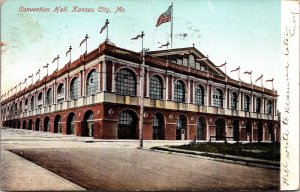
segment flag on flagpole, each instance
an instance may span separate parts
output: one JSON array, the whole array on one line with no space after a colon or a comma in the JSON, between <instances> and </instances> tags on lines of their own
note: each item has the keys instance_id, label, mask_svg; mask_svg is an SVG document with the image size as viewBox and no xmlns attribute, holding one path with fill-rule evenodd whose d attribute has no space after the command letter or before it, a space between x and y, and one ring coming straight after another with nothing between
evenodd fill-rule
<instances>
[{"instance_id":1,"label":"flag on flagpole","mask_svg":"<svg viewBox=\"0 0 300 192\"><path fill-rule=\"evenodd\" d=\"M19 86L23 83L21 82L17 85Z\"/></svg>"},{"instance_id":2,"label":"flag on flagpole","mask_svg":"<svg viewBox=\"0 0 300 192\"><path fill-rule=\"evenodd\" d=\"M233 72L240 70L240 66L235 69L230 71Z\"/></svg>"},{"instance_id":3,"label":"flag on flagpole","mask_svg":"<svg viewBox=\"0 0 300 192\"><path fill-rule=\"evenodd\" d=\"M33 73L32 75L28 76L28 78L32 78L33 77Z\"/></svg>"},{"instance_id":4,"label":"flag on flagpole","mask_svg":"<svg viewBox=\"0 0 300 192\"><path fill-rule=\"evenodd\" d=\"M45 66L42 67L44 68L48 68L48 64L49 66L48 62Z\"/></svg>"},{"instance_id":5,"label":"flag on flagpole","mask_svg":"<svg viewBox=\"0 0 300 192\"><path fill-rule=\"evenodd\" d=\"M219 68L222 67L226 65L226 61L225 63L215 67Z\"/></svg>"},{"instance_id":6,"label":"flag on flagpole","mask_svg":"<svg viewBox=\"0 0 300 192\"><path fill-rule=\"evenodd\" d=\"M251 75L252 74L252 70L250 71L245 71L244 74L248 74Z\"/></svg>"},{"instance_id":7,"label":"flag on flagpole","mask_svg":"<svg viewBox=\"0 0 300 192\"><path fill-rule=\"evenodd\" d=\"M264 76L262 75L258 78L257 78L255 82L256 82L262 78Z\"/></svg>"},{"instance_id":8,"label":"flag on flagpole","mask_svg":"<svg viewBox=\"0 0 300 192\"><path fill-rule=\"evenodd\" d=\"M157 21L156 26L157 27L164 23L169 22L171 21L172 17L172 5L170 5L167 11L166 11L160 15Z\"/></svg>"},{"instance_id":9,"label":"flag on flagpole","mask_svg":"<svg viewBox=\"0 0 300 192\"><path fill-rule=\"evenodd\" d=\"M26 77L23 83L24 84L27 80L27 79Z\"/></svg>"},{"instance_id":10,"label":"flag on flagpole","mask_svg":"<svg viewBox=\"0 0 300 192\"><path fill-rule=\"evenodd\" d=\"M131 38L131 40L136 40L143 37L143 36L144 35L140 34L135 37Z\"/></svg>"},{"instance_id":11,"label":"flag on flagpole","mask_svg":"<svg viewBox=\"0 0 300 192\"><path fill-rule=\"evenodd\" d=\"M159 47L157 48L161 48L164 47L169 46L169 42L167 42L167 43L162 45Z\"/></svg>"},{"instance_id":12,"label":"flag on flagpole","mask_svg":"<svg viewBox=\"0 0 300 192\"><path fill-rule=\"evenodd\" d=\"M108 20L109 19L107 19L103 27L101 28L100 33L100 34L107 28L109 23Z\"/></svg>"},{"instance_id":13,"label":"flag on flagpole","mask_svg":"<svg viewBox=\"0 0 300 192\"><path fill-rule=\"evenodd\" d=\"M71 51L71 48L69 48L69 49L66 53L66 58Z\"/></svg>"},{"instance_id":14,"label":"flag on flagpole","mask_svg":"<svg viewBox=\"0 0 300 192\"><path fill-rule=\"evenodd\" d=\"M82 44L86 42L87 38L85 38L80 42L80 46L79 46L80 48Z\"/></svg>"},{"instance_id":15,"label":"flag on flagpole","mask_svg":"<svg viewBox=\"0 0 300 192\"><path fill-rule=\"evenodd\" d=\"M36 73L36 75L40 73L40 68Z\"/></svg>"},{"instance_id":16,"label":"flag on flagpole","mask_svg":"<svg viewBox=\"0 0 300 192\"><path fill-rule=\"evenodd\" d=\"M272 78L273 79L266 80L266 82L273 82L274 79Z\"/></svg>"},{"instance_id":17,"label":"flag on flagpole","mask_svg":"<svg viewBox=\"0 0 300 192\"><path fill-rule=\"evenodd\" d=\"M52 62L53 63L59 58L57 57L55 58L54 59Z\"/></svg>"}]
</instances>

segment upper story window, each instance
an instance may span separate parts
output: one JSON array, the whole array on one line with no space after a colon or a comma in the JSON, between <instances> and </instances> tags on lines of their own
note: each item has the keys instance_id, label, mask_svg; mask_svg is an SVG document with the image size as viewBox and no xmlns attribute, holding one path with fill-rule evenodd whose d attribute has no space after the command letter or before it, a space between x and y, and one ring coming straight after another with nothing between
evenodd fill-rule
<instances>
[{"instance_id":1,"label":"upper story window","mask_svg":"<svg viewBox=\"0 0 300 192\"><path fill-rule=\"evenodd\" d=\"M127 69L122 69L117 72L116 81L116 92L120 94L127 95L136 95L136 80L134 75L133 72Z\"/></svg>"},{"instance_id":2,"label":"upper story window","mask_svg":"<svg viewBox=\"0 0 300 192\"><path fill-rule=\"evenodd\" d=\"M231 95L231 109L237 110L237 106L238 98L236 93L234 92L232 92Z\"/></svg>"},{"instance_id":3,"label":"upper story window","mask_svg":"<svg viewBox=\"0 0 300 192\"><path fill-rule=\"evenodd\" d=\"M185 102L185 87L183 82L181 81L176 81L174 87L174 101L177 102L181 102L181 103Z\"/></svg>"},{"instance_id":4,"label":"upper story window","mask_svg":"<svg viewBox=\"0 0 300 192\"><path fill-rule=\"evenodd\" d=\"M258 98L256 100L256 110L254 110L258 113L262 112L261 111L261 100L262 99Z\"/></svg>"},{"instance_id":5,"label":"upper story window","mask_svg":"<svg viewBox=\"0 0 300 192\"><path fill-rule=\"evenodd\" d=\"M59 85L57 91L57 101L58 103L62 103L64 100L64 84L62 83L60 84Z\"/></svg>"},{"instance_id":6,"label":"upper story window","mask_svg":"<svg viewBox=\"0 0 300 192\"><path fill-rule=\"evenodd\" d=\"M38 99L39 103L37 104L42 105L43 95L41 91L38 96Z\"/></svg>"},{"instance_id":7,"label":"upper story window","mask_svg":"<svg viewBox=\"0 0 300 192\"><path fill-rule=\"evenodd\" d=\"M200 85L198 85L195 90L195 103L199 105L204 105L204 88Z\"/></svg>"},{"instance_id":8,"label":"upper story window","mask_svg":"<svg viewBox=\"0 0 300 192\"><path fill-rule=\"evenodd\" d=\"M50 87L47 91L46 96L46 104L48 105L52 104L52 90Z\"/></svg>"},{"instance_id":9,"label":"upper story window","mask_svg":"<svg viewBox=\"0 0 300 192\"><path fill-rule=\"evenodd\" d=\"M34 96L31 97L30 109L33 110L34 108Z\"/></svg>"},{"instance_id":10,"label":"upper story window","mask_svg":"<svg viewBox=\"0 0 300 192\"><path fill-rule=\"evenodd\" d=\"M223 93L220 89L216 89L214 90L213 99L213 103L214 107L217 107L222 108L223 106Z\"/></svg>"},{"instance_id":11,"label":"upper story window","mask_svg":"<svg viewBox=\"0 0 300 192\"><path fill-rule=\"evenodd\" d=\"M189 55L189 66L193 67L194 69L195 67L195 59L193 55Z\"/></svg>"},{"instance_id":12,"label":"upper story window","mask_svg":"<svg viewBox=\"0 0 300 192\"><path fill-rule=\"evenodd\" d=\"M20 100L19 107L20 112L23 112L22 104L22 100L21 102Z\"/></svg>"},{"instance_id":13,"label":"upper story window","mask_svg":"<svg viewBox=\"0 0 300 192\"><path fill-rule=\"evenodd\" d=\"M268 100L267 103L267 109L266 107L267 112L266 110L267 114L271 115L272 113L272 109L273 107L272 106L273 104L271 100Z\"/></svg>"},{"instance_id":14,"label":"upper story window","mask_svg":"<svg viewBox=\"0 0 300 192\"><path fill-rule=\"evenodd\" d=\"M150 80L150 98L155 99L163 99L163 84L161 78L159 76L155 75L156 76L152 76Z\"/></svg>"},{"instance_id":15,"label":"upper story window","mask_svg":"<svg viewBox=\"0 0 300 192\"><path fill-rule=\"evenodd\" d=\"M245 95L244 100L244 111L245 111L249 112L250 110L250 97L247 95Z\"/></svg>"},{"instance_id":16,"label":"upper story window","mask_svg":"<svg viewBox=\"0 0 300 192\"><path fill-rule=\"evenodd\" d=\"M14 107L14 111L16 115L18 111L17 103L15 103Z\"/></svg>"},{"instance_id":17,"label":"upper story window","mask_svg":"<svg viewBox=\"0 0 300 192\"><path fill-rule=\"evenodd\" d=\"M86 87L86 92L87 96L94 95L96 94L98 90L98 86L99 82L98 75L96 71L97 70L92 70L89 74L87 78Z\"/></svg>"},{"instance_id":18,"label":"upper story window","mask_svg":"<svg viewBox=\"0 0 300 192\"><path fill-rule=\"evenodd\" d=\"M70 99L78 99L79 95L79 80L76 76L71 82L70 87Z\"/></svg>"}]
</instances>

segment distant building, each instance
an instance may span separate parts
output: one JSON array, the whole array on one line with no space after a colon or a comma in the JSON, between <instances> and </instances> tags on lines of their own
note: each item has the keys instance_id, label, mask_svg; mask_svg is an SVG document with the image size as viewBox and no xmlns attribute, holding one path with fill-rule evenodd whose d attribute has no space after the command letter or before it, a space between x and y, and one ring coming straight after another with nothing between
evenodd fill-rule
<instances>
[{"instance_id":1,"label":"distant building","mask_svg":"<svg viewBox=\"0 0 300 192\"><path fill-rule=\"evenodd\" d=\"M226 136L228 140L251 141L279 141L280 134L277 110L277 91L264 88L231 79L212 62L194 47L181 48L147 52L145 57L146 67L144 90L145 90L144 139L156 139L179 140L184 139L211 140L223 140ZM138 139L139 131L138 127L140 107L139 103L140 87L141 54L114 46L113 44L104 42L96 49L89 53L66 65L61 69L19 92L2 102L2 116L5 126L17 128L66 134L74 134L78 136L91 136L95 138L112 139Z\"/></svg>"}]
</instances>

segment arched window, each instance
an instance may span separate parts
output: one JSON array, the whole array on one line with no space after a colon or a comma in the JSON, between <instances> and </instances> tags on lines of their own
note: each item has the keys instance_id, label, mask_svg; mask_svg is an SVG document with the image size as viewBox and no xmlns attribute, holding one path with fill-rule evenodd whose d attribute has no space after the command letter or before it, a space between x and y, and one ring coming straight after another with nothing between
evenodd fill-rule
<instances>
[{"instance_id":1,"label":"arched window","mask_svg":"<svg viewBox=\"0 0 300 192\"><path fill-rule=\"evenodd\" d=\"M41 101L42 99L42 95L43 95L41 91L38 96L38 101Z\"/></svg>"},{"instance_id":2,"label":"arched window","mask_svg":"<svg viewBox=\"0 0 300 192\"><path fill-rule=\"evenodd\" d=\"M181 81L176 81L175 85L174 86L174 101L177 102L181 102L181 103L185 102L185 87L183 82Z\"/></svg>"},{"instance_id":3,"label":"arched window","mask_svg":"<svg viewBox=\"0 0 300 192\"><path fill-rule=\"evenodd\" d=\"M261 100L262 99L258 98L256 100L256 112L259 113L261 112Z\"/></svg>"},{"instance_id":4,"label":"arched window","mask_svg":"<svg viewBox=\"0 0 300 192\"><path fill-rule=\"evenodd\" d=\"M47 90L46 97L46 104L49 105L52 103L52 89L51 88Z\"/></svg>"},{"instance_id":5,"label":"arched window","mask_svg":"<svg viewBox=\"0 0 300 192\"><path fill-rule=\"evenodd\" d=\"M34 96L31 97L30 109L33 110L34 110Z\"/></svg>"},{"instance_id":6,"label":"arched window","mask_svg":"<svg viewBox=\"0 0 300 192\"><path fill-rule=\"evenodd\" d=\"M136 95L136 80L134 75L133 72L127 69L122 69L117 72L116 81L116 92L123 95L132 95L132 96Z\"/></svg>"},{"instance_id":7,"label":"arched window","mask_svg":"<svg viewBox=\"0 0 300 192\"><path fill-rule=\"evenodd\" d=\"M231 109L237 110L237 103L238 99L237 98L237 94L234 92L232 92L231 95Z\"/></svg>"},{"instance_id":8,"label":"arched window","mask_svg":"<svg viewBox=\"0 0 300 192\"><path fill-rule=\"evenodd\" d=\"M213 99L213 103L214 107L217 107L222 108L223 106L223 94L221 90L220 89L216 89L214 90Z\"/></svg>"},{"instance_id":9,"label":"arched window","mask_svg":"<svg viewBox=\"0 0 300 192\"><path fill-rule=\"evenodd\" d=\"M58 103L62 103L64 100L64 84L62 83L60 84L59 85L57 91L57 101Z\"/></svg>"},{"instance_id":10,"label":"arched window","mask_svg":"<svg viewBox=\"0 0 300 192\"><path fill-rule=\"evenodd\" d=\"M98 90L98 86L99 82L98 79L98 75L96 71L97 70L92 70L92 72L90 72L87 78L86 87L86 92L87 96L94 95L96 94Z\"/></svg>"},{"instance_id":11,"label":"arched window","mask_svg":"<svg viewBox=\"0 0 300 192\"><path fill-rule=\"evenodd\" d=\"M150 80L150 98L155 99L162 99L163 97L163 84L161 78L159 76L155 75L156 76L152 76Z\"/></svg>"},{"instance_id":12,"label":"arched window","mask_svg":"<svg viewBox=\"0 0 300 192\"><path fill-rule=\"evenodd\" d=\"M273 101L269 100L267 102L267 114L271 115L272 113L272 102Z\"/></svg>"},{"instance_id":13,"label":"arched window","mask_svg":"<svg viewBox=\"0 0 300 192\"><path fill-rule=\"evenodd\" d=\"M247 95L245 95L244 100L244 111L245 111L249 112L250 110L250 97Z\"/></svg>"},{"instance_id":14,"label":"arched window","mask_svg":"<svg viewBox=\"0 0 300 192\"><path fill-rule=\"evenodd\" d=\"M204 90L202 86L200 85L198 85L195 90L195 103L199 105L204 105Z\"/></svg>"},{"instance_id":15,"label":"arched window","mask_svg":"<svg viewBox=\"0 0 300 192\"><path fill-rule=\"evenodd\" d=\"M19 107L20 113L23 112L22 100L21 102L20 100Z\"/></svg>"},{"instance_id":16,"label":"arched window","mask_svg":"<svg viewBox=\"0 0 300 192\"><path fill-rule=\"evenodd\" d=\"M70 99L78 99L79 95L79 81L77 77L75 78L71 81L70 88Z\"/></svg>"}]
</instances>

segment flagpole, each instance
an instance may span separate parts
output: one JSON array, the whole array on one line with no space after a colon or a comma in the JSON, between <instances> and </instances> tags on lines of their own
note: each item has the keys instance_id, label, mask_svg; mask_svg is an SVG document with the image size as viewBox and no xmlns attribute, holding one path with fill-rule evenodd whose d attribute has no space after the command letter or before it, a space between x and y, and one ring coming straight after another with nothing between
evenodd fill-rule
<instances>
[{"instance_id":1,"label":"flagpole","mask_svg":"<svg viewBox=\"0 0 300 192\"><path fill-rule=\"evenodd\" d=\"M106 41L108 41L108 32L109 28L108 23L109 25L108 19L106 19L107 31Z\"/></svg>"},{"instance_id":2,"label":"flagpole","mask_svg":"<svg viewBox=\"0 0 300 192\"><path fill-rule=\"evenodd\" d=\"M85 54L87 54L87 39L89 38L87 33L85 37L86 41L86 49Z\"/></svg>"},{"instance_id":3,"label":"flagpole","mask_svg":"<svg viewBox=\"0 0 300 192\"><path fill-rule=\"evenodd\" d=\"M143 148L143 130L144 122L143 124L144 108L144 78L145 68L144 70L145 64L145 55L143 43L144 32L142 30L141 38L142 36L142 63L141 68L140 85L140 113L139 130L139 142L140 140L139 147L142 148Z\"/></svg>"},{"instance_id":4,"label":"flagpole","mask_svg":"<svg viewBox=\"0 0 300 192\"><path fill-rule=\"evenodd\" d=\"M173 47L173 1L171 5L172 6L171 17L171 50Z\"/></svg>"}]
</instances>

